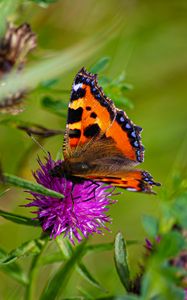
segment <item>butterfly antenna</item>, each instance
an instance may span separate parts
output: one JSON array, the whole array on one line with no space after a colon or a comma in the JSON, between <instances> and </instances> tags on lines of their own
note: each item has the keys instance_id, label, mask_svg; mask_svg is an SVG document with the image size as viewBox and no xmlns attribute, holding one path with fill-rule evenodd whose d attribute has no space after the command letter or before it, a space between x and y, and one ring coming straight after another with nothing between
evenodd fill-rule
<instances>
[{"instance_id":1,"label":"butterfly antenna","mask_svg":"<svg viewBox=\"0 0 187 300\"><path fill-rule=\"evenodd\" d=\"M35 143L35 145L36 143L39 147L47 156L48 158L49 153L48 152L39 142L33 135L29 134L29 135L31 138Z\"/></svg>"}]
</instances>

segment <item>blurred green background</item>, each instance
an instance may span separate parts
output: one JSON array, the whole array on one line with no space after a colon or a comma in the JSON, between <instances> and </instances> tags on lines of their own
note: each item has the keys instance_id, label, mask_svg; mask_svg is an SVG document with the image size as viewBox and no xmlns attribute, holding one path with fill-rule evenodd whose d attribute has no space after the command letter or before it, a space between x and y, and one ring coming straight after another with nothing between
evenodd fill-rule
<instances>
[{"instance_id":1,"label":"blurred green background","mask_svg":"<svg viewBox=\"0 0 187 300\"><path fill-rule=\"evenodd\" d=\"M70 92L73 79L77 71L84 65L88 70L98 59L104 56L111 56L111 62L104 74L112 78L125 71L127 81L135 87L132 91L128 91L127 96L134 102L134 109L131 110L120 103L120 108L124 109L132 120L143 128L142 139L146 150L145 155L145 162L140 166L150 172L162 185L167 187L169 177L184 144L186 138L187 120L187 78L187 2L183 0L162 1L142 0L103 0L99 1L89 0L71 1L63 0L44 8L32 3L27 3L21 6L16 18L16 23L28 22L38 36L38 47L31 56L33 63L44 59L68 47L72 47L86 38L91 38L103 28L110 27L118 22L119 29L114 38L107 37L103 47L88 59L84 60L60 77L59 87ZM136 246L130 246L130 264L134 273L137 269L143 252L143 244L145 233L141 223L142 215L152 214L159 214L158 204L159 196L132 193L124 191L117 204L110 209L110 213L113 219L113 223L110 227L112 233L107 233L103 236L93 236L92 242L112 241L117 231L122 231L126 239L140 240L140 244ZM5 171L32 180L31 170L36 169L37 165L36 159L38 154L43 158L43 153L38 148L28 156L28 151L34 142L24 133L14 128L0 126L0 144L2 165ZM112 293L122 293L123 289L114 269L113 253L109 253L89 255L86 259L87 264L99 281ZM40 98L31 94L25 102L25 111L20 115L13 117L28 121L34 122L49 128L58 129L65 129L65 120L46 111L40 106ZM27 227L23 227L1 219L0 233L2 247L8 251L15 248L25 241L39 236L40 230ZM19 206L26 203L23 191L12 188L1 200L1 209L30 216L29 210ZM23 292L22 288L14 281L1 273L0 299L20 299ZM80 287L84 287L93 294L98 295L98 290L92 287L77 275L74 274L67 287L66 296L78 295ZM45 140L44 147L55 156L62 144L63 136L58 136ZM69 94L57 95L57 99L68 100ZM38 287L40 291L42 280L45 276L45 267ZM26 256L21 263L28 264L29 260Z\"/></svg>"}]
</instances>

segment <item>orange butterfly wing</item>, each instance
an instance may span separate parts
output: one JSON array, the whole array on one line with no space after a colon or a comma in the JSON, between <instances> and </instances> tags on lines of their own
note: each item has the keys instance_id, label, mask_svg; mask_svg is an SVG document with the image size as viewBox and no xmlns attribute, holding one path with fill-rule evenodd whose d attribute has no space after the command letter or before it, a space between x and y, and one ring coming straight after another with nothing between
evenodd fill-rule
<instances>
[{"instance_id":1,"label":"orange butterfly wing","mask_svg":"<svg viewBox=\"0 0 187 300\"><path fill-rule=\"evenodd\" d=\"M79 149L85 146L91 140L95 137L100 136L105 133L110 126L115 117L116 111L115 107L112 101L103 95L102 89L97 87L97 82L96 75L89 74L83 67L78 73L74 80L68 112L68 117L67 121L65 137L64 142L64 158L74 156L75 152L79 152Z\"/></svg>"},{"instance_id":2,"label":"orange butterfly wing","mask_svg":"<svg viewBox=\"0 0 187 300\"><path fill-rule=\"evenodd\" d=\"M109 138L111 137L115 142L117 147L124 155L126 157L130 160L137 162L135 163L142 162L144 158L144 148L141 142L140 131L141 133L142 128L133 124L132 122L127 116L124 111L117 109L115 121L113 122L112 126L108 129L106 133L106 137Z\"/></svg>"},{"instance_id":3,"label":"orange butterfly wing","mask_svg":"<svg viewBox=\"0 0 187 300\"><path fill-rule=\"evenodd\" d=\"M117 109L112 101L105 96L101 88L98 84L96 75L89 73L83 68L79 71L74 80L68 112L68 116L64 141L63 150L66 168L66 172L75 177L83 177L81 178L105 182L132 191L137 191L151 193L153 185L159 185L159 183L154 182L150 174L141 170L130 170L131 167L143 161L144 157L144 148L141 142L141 138L140 133L142 128L133 124L124 111Z\"/></svg>"},{"instance_id":4,"label":"orange butterfly wing","mask_svg":"<svg viewBox=\"0 0 187 300\"><path fill-rule=\"evenodd\" d=\"M75 152L78 153L92 141L97 138L113 139L116 149L127 159L134 162L136 164L143 161L143 147L140 140L140 132L142 129L138 126L134 125L132 122L123 111L116 108L111 100L105 96L101 88L98 84L96 75L89 73L84 68L79 71L74 80L68 112L68 116L66 130L64 145L64 158L68 157L75 156Z\"/></svg>"},{"instance_id":5,"label":"orange butterfly wing","mask_svg":"<svg viewBox=\"0 0 187 300\"><path fill-rule=\"evenodd\" d=\"M98 181L113 185L127 190L130 191L143 192L155 194L155 192L151 190L153 185L158 186L160 186L160 183L154 182L153 178L148 172L140 170L131 170L124 172L121 176L121 177L108 176L104 177L105 176L98 176L96 179L96 176L89 176L87 177L95 181Z\"/></svg>"}]
</instances>

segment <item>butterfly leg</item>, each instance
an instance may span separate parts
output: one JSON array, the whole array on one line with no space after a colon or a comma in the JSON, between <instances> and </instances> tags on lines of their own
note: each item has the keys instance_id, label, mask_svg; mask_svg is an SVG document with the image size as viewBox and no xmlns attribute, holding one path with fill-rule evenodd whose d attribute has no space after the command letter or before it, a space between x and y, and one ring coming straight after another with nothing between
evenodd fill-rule
<instances>
[{"instance_id":1,"label":"butterfly leg","mask_svg":"<svg viewBox=\"0 0 187 300\"><path fill-rule=\"evenodd\" d=\"M88 193L88 196L92 195L93 193L94 195L90 197L83 201L85 202L89 201L93 199L96 199L96 197L95 193L98 187L100 187L100 183L99 185L97 182L90 179L88 179L92 182L87 186L87 188L93 185L94 185L93 189Z\"/></svg>"},{"instance_id":2,"label":"butterfly leg","mask_svg":"<svg viewBox=\"0 0 187 300\"><path fill-rule=\"evenodd\" d=\"M80 197L81 196L74 197L74 195L73 195L76 184L77 183L72 182L72 187L70 193L72 201L72 212L74 216L74 217L76 220L78 224L77 216L76 218L76 213L74 211L75 200L79 199Z\"/></svg>"}]
</instances>

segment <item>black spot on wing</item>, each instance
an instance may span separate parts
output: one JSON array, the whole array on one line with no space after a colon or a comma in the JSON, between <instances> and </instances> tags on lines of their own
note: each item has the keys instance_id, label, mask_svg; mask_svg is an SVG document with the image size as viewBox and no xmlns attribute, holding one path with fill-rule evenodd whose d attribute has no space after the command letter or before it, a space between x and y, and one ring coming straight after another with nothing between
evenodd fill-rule
<instances>
[{"instance_id":1,"label":"black spot on wing","mask_svg":"<svg viewBox=\"0 0 187 300\"><path fill-rule=\"evenodd\" d=\"M72 91L70 99L71 102L80 98L83 98L85 96L86 92L86 90L82 88L79 88L77 91L73 90Z\"/></svg>"},{"instance_id":2,"label":"black spot on wing","mask_svg":"<svg viewBox=\"0 0 187 300\"><path fill-rule=\"evenodd\" d=\"M78 73L75 78L74 83L77 84L81 83L86 85L90 87L91 92L95 99L97 99L102 106L106 107L110 115L111 120L114 120L116 112L114 104L112 101L112 100L105 96L102 89L99 85L97 79L97 75L95 74L90 73L84 68L82 68ZM73 96L72 94L73 99L71 99L72 101L78 99L79 97L72 92ZM77 92L80 90L79 88Z\"/></svg>"},{"instance_id":3,"label":"black spot on wing","mask_svg":"<svg viewBox=\"0 0 187 300\"><path fill-rule=\"evenodd\" d=\"M90 138L96 136L100 133L100 128L98 124L94 124L87 126L84 131L84 136L88 138Z\"/></svg>"},{"instance_id":4,"label":"black spot on wing","mask_svg":"<svg viewBox=\"0 0 187 300\"><path fill-rule=\"evenodd\" d=\"M97 118L97 114L94 112L93 111L90 115L91 118L96 119Z\"/></svg>"},{"instance_id":5,"label":"black spot on wing","mask_svg":"<svg viewBox=\"0 0 187 300\"><path fill-rule=\"evenodd\" d=\"M77 108L79 109L75 109L69 108L68 113L68 121L67 119L68 124L71 124L81 121L83 112L83 108L81 107Z\"/></svg>"},{"instance_id":6,"label":"black spot on wing","mask_svg":"<svg viewBox=\"0 0 187 300\"><path fill-rule=\"evenodd\" d=\"M80 138L81 134L81 131L78 129L70 129L69 132L69 137L72 138Z\"/></svg>"},{"instance_id":7,"label":"black spot on wing","mask_svg":"<svg viewBox=\"0 0 187 300\"><path fill-rule=\"evenodd\" d=\"M89 111L91 110L91 107L90 106L86 106L86 110Z\"/></svg>"}]
</instances>

